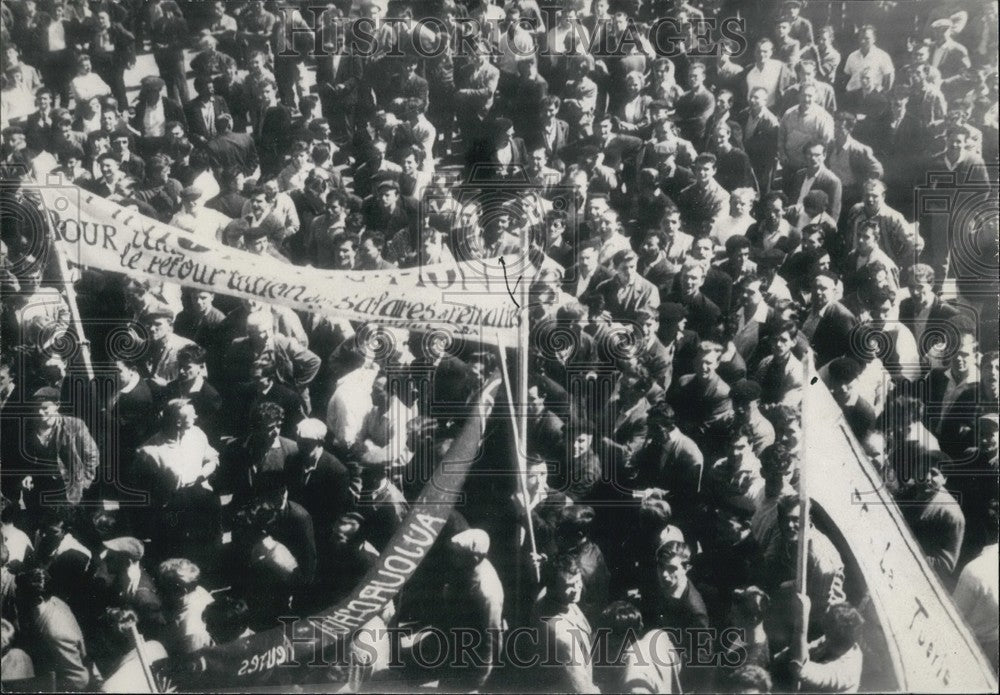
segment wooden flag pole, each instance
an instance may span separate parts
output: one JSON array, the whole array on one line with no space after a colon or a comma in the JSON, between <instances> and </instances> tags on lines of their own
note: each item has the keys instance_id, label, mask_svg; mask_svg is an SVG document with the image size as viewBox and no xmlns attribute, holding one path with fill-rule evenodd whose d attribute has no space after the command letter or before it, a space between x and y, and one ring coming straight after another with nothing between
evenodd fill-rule
<instances>
[{"instance_id":1,"label":"wooden flag pole","mask_svg":"<svg viewBox=\"0 0 1000 695\"><path fill-rule=\"evenodd\" d=\"M808 479L808 443L806 439L809 426L806 420L809 409L807 403L811 390L812 366L812 354L807 352L803 360L803 390L800 414L802 421L800 429L802 440L800 444L800 458L798 464L799 522L795 590L798 595L806 595L809 546L808 542L810 505L807 483ZM799 616L799 629L794 638L792 649L793 659L802 664L808 657L808 605Z\"/></svg>"},{"instance_id":2,"label":"wooden flag pole","mask_svg":"<svg viewBox=\"0 0 1000 695\"><path fill-rule=\"evenodd\" d=\"M526 527L530 550L533 556L537 554L536 540L529 502L527 487L526 449L522 448L522 439L513 399L506 357L506 347L499 333L497 333L498 351L500 356L501 372L511 418L512 429L515 446L518 486L524 508L526 512ZM540 568L533 563L533 569L536 581L540 581Z\"/></svg>"},{"instance_id":3,"label":"wooden flag pole","mask_svg":"<svg viewBox=\"0 0 1000 695\"><path fill-rule=\"evenodd\" d=\"M138 659L151 694L159 692L145 649L145 643L144 639L138 630L134 620L129 626L131 635L136 651Z\"/></svg>"},{"instance_id":4,"label":"wooden flag pole","mask_svg":"<svg viewBox=\"0 0 1000 695\"><path fill-rule=\"evenodd\" d=\"M71 322L77 337L80 351L88 381L93 381L94 377L90 348L90 344L84 332L74 287L69 275L67 264L59 248L56 233L52 227L50 219L43 208L40 213L43 218L51 252L54 254L58 276L58 280L65 293L70 313Z\"/></svg>"}]
</instances>

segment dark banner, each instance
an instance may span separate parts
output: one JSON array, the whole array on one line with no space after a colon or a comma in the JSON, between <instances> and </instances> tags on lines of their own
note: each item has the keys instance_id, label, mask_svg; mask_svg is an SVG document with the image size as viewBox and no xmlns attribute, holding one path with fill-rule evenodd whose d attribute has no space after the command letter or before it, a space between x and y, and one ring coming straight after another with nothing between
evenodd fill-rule
<instances>
[{"instance_id":1,"label":"dark banner","mask_svg":"<svg viewBox=\"0 0 1000 695\"><path fill-rule=\"evenodd\" d=\"M463 428L414 503L410 513L380 556L378 563L348 598L320 614L288 622L285 626L250 636L225 645L209 648L167 664L166 669L171 681L184 689L239 688L284 683L302 683L330 677L331 669L344 674L350 673L350 645L358 630L380 615L417 569L448 520L470 467L479 450L486 422L492 410L495 393L501 381L497 378L485 387Z\"/></svg>"}]
</instances>

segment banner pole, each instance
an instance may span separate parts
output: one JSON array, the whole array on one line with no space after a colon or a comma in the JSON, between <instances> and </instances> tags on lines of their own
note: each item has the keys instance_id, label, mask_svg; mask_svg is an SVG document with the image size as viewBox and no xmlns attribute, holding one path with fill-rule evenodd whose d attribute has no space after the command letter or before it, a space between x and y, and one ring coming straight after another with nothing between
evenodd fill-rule
<instances>
[{"instance_id":1,"label":"banner pole","mask_svg":"<svg viewBox=\"0 0 1000 695\"><path fill-rule=\"evenodd\" d=\"M131 622L129 626L130 632L136 651L138 659L151 694L159 692L145 649L145 644L144 639L138 630L135 622Z\"/></svg>"},{"instance_id":2,"label":"banner pole","mask_svg":"<svg viewBox=\"0 0 1000 695\"><path fill-rule=\"evenodd\" d=\"M519 425L516 415L506 358L506 348L498 332L497 336L501 367L501 372L508 402L508 407L511 417L512 432L514 438L518 485L523 505L526 511L526 524L530 550L533 556L537 553L537 549L532 517L528 505L529 501L526 481L527 473L526 466L522 465L525 459L522 455L522 442ZM536 581L540 581L540 569L533 561L532 565Z\"/></svg>"},{"instance_id":3,"label":"banner pole","mask_svg":"<svg viewBox=\"0 0 1000 695\"><path fill-rule=\"evenodd\" d=\"M807 401L811 392L812 364L812 354L807 352L803 360L803 391L800 408L801 426L800 458L798 464L799 523L795 587L796 594L805 595L807 591L807 579L809 544L808 545L810 503L807 484L807 469L808 448L807 435L809 425L806 421L809 409ZM808 656L808 610L803 610L798 617L799 621L799 631L794 637L792 653L795 661L802 663Z\"/></svg>"},{"instance_id":4,"label":"banner pole","mask_svg":"<svg viewBox=\"0 0 1000 695\"><path fill-rule=\"evenodd\" d=\"M56 240L56 234L49 217L43 208L41 215L44 221L50 248L55 257L59 283L64 289L70 313L71 323L78 339L80 351L88 381L93 381L94 375L89 341L84 333L82 321L79 311L75 289L69 275L68 267Z\"/></svg>"}]
</instances>

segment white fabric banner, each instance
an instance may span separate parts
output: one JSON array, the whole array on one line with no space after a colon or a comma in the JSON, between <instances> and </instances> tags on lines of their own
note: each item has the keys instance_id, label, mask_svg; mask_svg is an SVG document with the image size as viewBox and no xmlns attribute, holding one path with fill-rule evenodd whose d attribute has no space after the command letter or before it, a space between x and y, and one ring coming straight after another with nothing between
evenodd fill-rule
<instances>
[{"instance_id":1,"label":"white fabric banner","mask_svg":"<svg viewBox=\"0 0 1000 695\"><path fill-rule=\"evenodd\" d=\"M987 659L932 568L927 563L897 505L852 434L840 410L821 380L804 388L802 429L805 439L804 464L809 496L832 520L860 567L886 640L889 660L901 692L997 692L997 682Z\"/></svg>"},{"instance_id":2,"label":"white fabric banner","mask_svg":"<svg viewBox=\"0 0 1000 695\"><path fill-rule=\"evenodd\" d=\"M331 271L286 264L267 256L258 256L178 229L71 185L40 186L44 209L52 223L61 252L68 261L82 266L277 304L342 319L434 332L496 344L498 331L507 345L518 345L519 310L514 300L518 277L524 273L523 283L535 275L535 267L517 258L493 259L384 271Z\"/></svg>"}]
</instances>

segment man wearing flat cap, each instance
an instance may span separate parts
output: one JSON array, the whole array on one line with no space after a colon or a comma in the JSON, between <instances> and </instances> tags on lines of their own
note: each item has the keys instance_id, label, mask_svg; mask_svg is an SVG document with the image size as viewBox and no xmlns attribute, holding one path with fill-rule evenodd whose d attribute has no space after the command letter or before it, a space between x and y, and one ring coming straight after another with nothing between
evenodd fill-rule
<instances>
[{"instance_id":1,"label":"man wearing flat cap","mask_svg":"<svg viewBox=\"0 0 1000 695\"><path fill-rule=\"evenodd\" d=\"M360 460L361 474L361 493L357 505L357 511L363 515L364 538L381 552L385 549L394 534L403 522L409 511L409 505L401 491L389 478L390 459L388 453L382 450L375 450L363 455Z\"/></svg>"},{"instance_id":2,"label":"man wearing flat cap","mask_svg":"<svg viewBox=\"0 0 1000 695\"><path fill-rule=\"evenodd\" d=\"M138 617L140 631L146 639L155 639L165 624L161 602L154 581L141 565L146 550L141 540L129 536L123 536L104 541L104 551L101 555L102 562L95 574L95 583L105 592L104 605L134 610Z\"/></svg>"},{"instance_id":3,"label":"man wearing flat cap","mask_svg":"<svg viewBox=\"0 0 1000 695\"><path fill-rule=\"evenodd\" d=\"M961 77L963 73L971 67L968 51L965 46L953 39L954 24L951 18L941 18L931 22L930 31L934 43L931 53L930 65L938 70L941 75L943 89L957 77Z\"/></svg>"},{"instance_id":4,"label":"man wearing flat cap","mask_svg":"<svg viewBox=\"0 0 1000 695\"><path fill-rule=\"evenodd\" d=\"M193 345L192 341L174 333L173 324L175 317L174 312L168 305L159 304L148 307L139 319L146 330L147 346L142 358L146 376L160 386L164 386L179 376L177 357L180 350L189 345Z\"/></svg>"},{"instance_id":5,"label":"man wearing flat cap","mask_svg":"<svg viewBox=\"0 0 1000 695\"><path fill-rule=\"evenodd\" d=\"M410 247L416 247L417 232L420 216L419 206L414 199L401 195L399 183L390 175L376 175L374 182L375 192L364 200L361 210L367 230L382 233L386 239L391 239L403 229L410 233Z\"/></svg>"},{"instance_id":6,"label":"man wearing flat cap","mask_svg":"<svg viewBox=\"0 0 1000 695\"><path fill-rule=\"evenodd\" d=\"M789 36L799 42L800 46L804 48L813 44L814 40L813 27L811 22L806 18L800 16L802 5L801 0L789 0L783 4L781 19L789 22L790 26Z\"/></svg>"},{"instance_id":7,"label":"man wearing flat cap","mask_svg":"<svg viewBox=\"0 0 1000 695\"><path fill-rule=\"evenodd\" d=\"M303 506L311 515L318 540L328 537L338 519L353 509L355 502L352 486L352 474L345 465L322 447L328 432L326 424L321 420L311 418L300 421L296 427L296 441L300 450L288 462L288 477L289 498Z\"/></svg>"}]
</instances>

